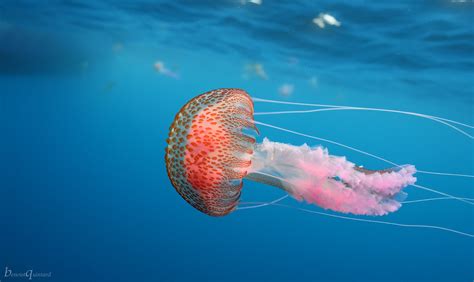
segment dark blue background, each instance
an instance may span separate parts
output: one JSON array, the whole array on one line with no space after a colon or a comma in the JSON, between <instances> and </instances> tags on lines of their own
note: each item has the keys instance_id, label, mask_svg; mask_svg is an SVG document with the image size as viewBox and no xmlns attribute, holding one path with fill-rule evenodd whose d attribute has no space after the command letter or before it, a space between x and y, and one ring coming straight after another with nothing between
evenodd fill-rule
<instances>
[{"instance_id":1,"label":"dark blue background","mask_svg":"<svg viewBox=\"0 0 474 282\"><path fill-rule=\"evenodd\" d=\"M32 269L36 272L52 272L52 277L36 281L449 281L472 281L474 277L474 251L472 238L435 230L403 228L333 219L282 207L267 207L236 212L221 219L203 215L186 204L169 183L164 164L164 149L169 126L180 107L193 96L214 88L239 87L247 90L252 96L271 99L402 109L445 117L473 124L474 56L473 3L455 3L451 1L317 1L263 1L262 6L238 1L4 1L0 1L0 176L0 280L19 281L3 277L4 267L20 272ZM473 174L473 141L440 124L424 119L377 112L328 112L303 115L267 116L258 120L341 142L379 155L396 162L415 164L419 169ZM474 233L473 207L461 202L446 200L407 205L394 214L376 219L404 223L437 225ZM417 174L419 184L459 196L474 197L472 179ZM283 195L280 190L245 181L243 201L269 201ZM371 168L385 168L386 164L340 147L322 143L330 152ZM260 127L261 137L297 145L304 143L318 145L316 141ZM328 12L342 22L341 27L318 28L310 21L321 12ZM270 79L242 78L246 63L263 63ZM176 80L156 73L152 66L158 58L180 73L182 79ZM277 90L282 83L294 83L296 91L289 97L280 97ZM407 190L410 200L437 196L409 186ZM294 107L255 103L256 111L295 109ZM287 199L284 203L321 211L316 207ZM307 80L314 75L318 80L318 87L311 87Z\"/></svg>"}]
</instances>

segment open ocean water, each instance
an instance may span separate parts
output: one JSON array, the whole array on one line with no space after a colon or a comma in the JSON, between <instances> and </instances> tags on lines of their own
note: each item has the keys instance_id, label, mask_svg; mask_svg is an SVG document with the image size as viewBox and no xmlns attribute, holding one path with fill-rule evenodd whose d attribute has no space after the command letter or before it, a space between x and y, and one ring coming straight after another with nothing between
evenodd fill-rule
<instances>
[{"instance_id":1,"label":"open ocean water","mask_svg":"<svg viewBox=\"0 0 474 282\"><path fill-rule=\"evenodd\" d=\"M436 229L402 227L344 220L277 206L236 211L225 217L209 217L195 210L178 195L168 179L163 156L169 127L176 113L190 98L212 89L228 87L243 88L253 97L284 101L396 109L442 117L470 125L474 124L474 4L472 0L354 1L199 0L47 1L0 0L0 281L28 281L28 274L38 274L32 281L467 281L474 281L474 238ZM468 135L440 123L418 117L382 112L352 111L332 111L316 113L256 116L259 121L346 144L401 164L413 164L421 170L474 175L472 128L452 123ZM399 211L383 217L348 216L407 224L435 225L474 234L474 206L457 200L436 200L403 205ZM381 169L391 165L346 148L261 126L258 141L266 137L277 142L326 146L331 154L343 156L368 168ZM474 198L474 178L417 174L418 184L459 197ZM284 195L282 190L245 180L241 201L266 203ZM255 102L255 112L312 109L307 107ZM441 196L407 186L408 201ZM287 197L281 203L320 212L334 213Z\"/></svg>"}]
</instances>

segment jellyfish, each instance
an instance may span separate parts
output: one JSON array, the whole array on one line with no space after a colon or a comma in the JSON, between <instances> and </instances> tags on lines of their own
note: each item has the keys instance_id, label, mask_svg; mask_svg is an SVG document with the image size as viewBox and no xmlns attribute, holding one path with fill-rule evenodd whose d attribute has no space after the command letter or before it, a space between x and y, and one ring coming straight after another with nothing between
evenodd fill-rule
<instances>
[{"instance_id":1,"label":"jellyfish","mask_svg":"<svg viewBox=\"0 0 474 282\"><path fill-rule=\"evenodd\" d=\"M179 74L169 69L165 66L164 62L160 61L156 61L154 65L155 70L159 73L166 76L176 79L179 79Z\"/></svg>"},{"instance_id":2,"label":"jellyfish","mask_svg":"<svg viewBox=\"0 0 474 282\"><path fill-rule=\"evenodd\" d=\"M292 95L294 91L294 86L293 84L285 83L278 88L278 91L281 96L285 96L287 97Z\"/></svg>"},{"instance_id":3,"label":"jellyfish","mask_svg":"<svg viewBox=\"0 0 474 282\"><path fill-rule=\"evenodd\" d=\"M325 28L326 24L338 27L341 26L341 23L333 16L329 14L325 13L320 13L318 16L313 19L313 23L317 25L322 29Z\"/></svg>"},{"instance_id":4,"label":"jellyfish","mask_svg":"<svg viewBox=\"0 0 474 282\"><path fill-rule=\"evenodd\" d=\"M416 182L415 174L417 169L412 165L405 165L379 170L370 170L354 164L343 157L330 155L327 148L321 146L311 147L305 144L300 146L270 141L267 137L260 143L256 142L255 134L260 134L253 118L254 111L252 98L243 90L237 89L218 89L200 95L189 101L177 114L170 128L165 157L167 172L172 184L181 197L198 210L210 216L224 216L234 211L238 205L244 180L254 181L282 189L293 197L332 211L362 215L384 215L400 208L400 201L404 199L403 188Z\"/></svg>"},{"instance_id":5,"label":"jellyfish","mask_svg":"<svg viewBox=\"0 0 474 282\"><path fill-rule=\"evenodd\" d=\"M251 63L253 64L249 64L245 65L245 70L244 77L247 78L249 77L247 76L253 75L265 80L268 80L268 76L263 65L264 64L258 63Z\"/></svg>"},{"instance_id":6,"label":"jellyfish","mask_svg":"<svg viewBox=\"0 0 474 282\"><path fill-rule=\"evenodd\" d=\"M217 89L197 96L184 105L175 118L170 128L165 157L167 172L171 183L179 194L192 206L205 214L217 217L227 215L233 211L275 206L296 209L303 212L340 219L410 228L436 229L474 238L474 234L436 225L410 224L364 218L359 216L381 216L397 211L402 205L443 200L455 200L473 206L474 198L459 197L428 187L416 183L415 173L449 177L474 178L472 174L430 171L417 169L412 165L401 165L387 159L341 143L254 120L254 116L269 115L301 114L328 111L375 111L414 116L430 120L450 128L470 139L474 139L473 135L460 128L474 128L474 126L449 119L413 112L377 108L301 103L263 99L251 96L242 89ZM299 146L271 141L265 137L261 143L256 143L256 135L260 135L257 125L274 129L342 147L371 157L391 165L389 169L371 170L357 165L342 157L330 155L327 148L320 146L309 146L305 144ZM240 202L240 198L243 182L248 180L280 188L285 191L286 195L270 202ZM254 102L315 107L314 109L266 112L254 112L253 106ZM438 194L438 197L405 201L406 195L403 189L408 186ZM289 196L334 212L317 211L280 203ZM338 213L344 213L353 215L342 215Z\"/></svg>"}]
</instances>

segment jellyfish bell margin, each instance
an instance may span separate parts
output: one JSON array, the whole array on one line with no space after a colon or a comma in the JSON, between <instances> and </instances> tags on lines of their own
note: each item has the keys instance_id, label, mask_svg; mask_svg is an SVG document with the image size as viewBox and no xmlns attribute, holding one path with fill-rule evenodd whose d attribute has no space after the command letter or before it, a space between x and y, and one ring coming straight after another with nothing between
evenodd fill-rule
<instances>
[{"instance_id":1,"label":"jellyfish bell margin","mask_svg":"<svg viewBox=\"0 0 474 282\"><path fill-rule=\"evenodd\" d=\"M258 133L253 117L254 111L253 102L249 94L243 90L228 88L212 90L197 96L184 105L174 118L168 137L165 158L168 176L174 188L191 206L210 216L224 216L235 210L239 202L244 179L280 188L284 190L293 197L333 211L363 215L384 215L399 209L404 195L403 188L416 182L414 165L407 165L381 170L369 170L358 166L342 157L329 155L329 151L321 146L313 147L306 145L298 146L270 141L265 137L262 143L257 143L251 132Z\"/></svg>"}]
</instances>

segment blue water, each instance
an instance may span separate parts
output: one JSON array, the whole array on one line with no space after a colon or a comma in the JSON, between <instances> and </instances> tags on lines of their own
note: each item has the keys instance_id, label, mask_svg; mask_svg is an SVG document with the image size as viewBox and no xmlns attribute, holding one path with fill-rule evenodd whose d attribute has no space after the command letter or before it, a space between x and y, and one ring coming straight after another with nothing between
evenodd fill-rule
<instances>
[{"instance_id":1,"label":"blue water","mask_svg":"<svg viewBox=\"0 0 474 282\"><path fill-rule=\"evenodd\" d=\"M235 212L223 218L208 217L193 209L175 192L167 177L164 161L165 140L174 115L187 100L208 90L225 87L241 87L255 97L291 101L399 109L444 117L470 124L474 124L474 5L471 1L427 0L411 1L264 1L259 5L233 0L125 1L40 1L0 0L0 8L0 220L0 281L27 281L23 278L4 277L5 268L14 272L51 272L51 277L33 281L472 281L474 277L474 239L440 230L414 229L342 220L274 206ZM432 120L386 113L344 111L294 115L256 117L260 121L344 143L402 164L413 164L423 170L474 174L473 140ZM474 234L474 207L458 201L448 200L405 205L395 213L377 219L399 223L438 225ZM389 167L385 163L344 148L260 126L261 138L294 144L324 145L331 154L344 156L356 163L375 169ZM474 197L473 179L419 174L417 183L457 196ZM242 201L271 201L285 194L280 190L246 181L242 193ZM321 12L333 15L342 25L320 28L311 21ZM180 76L180 80L158 73L152 66L158 59ZM303 109L289 106L255 103L255 111ZM409 200L439 196L408 186ZM263 79L245 67L259 62L269 78ZM320 211L318 207L285 198L284 204ZM279 95L278 88L284 83L295 86L292 95Z\"/></svg>"}]
</instances>

